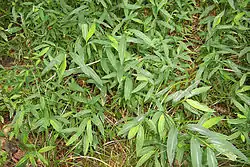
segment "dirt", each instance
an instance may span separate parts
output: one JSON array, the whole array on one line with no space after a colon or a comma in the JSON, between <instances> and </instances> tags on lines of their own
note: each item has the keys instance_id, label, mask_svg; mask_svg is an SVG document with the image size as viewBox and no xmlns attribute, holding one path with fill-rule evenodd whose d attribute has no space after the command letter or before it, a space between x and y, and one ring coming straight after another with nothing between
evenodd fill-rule
<instances>
[{"instance_id":1,"label":"dirt","mask_svg":"<svg viewBox=\"0 0 250 167\"><path fill-rule=\"evenodd\" d=\"M4 67L10 67L14 65L15 63L15 59L11 57L7 56L2 56L4 57L0 57L0 65L2 65Z\"/></svg>"}]
</instances>

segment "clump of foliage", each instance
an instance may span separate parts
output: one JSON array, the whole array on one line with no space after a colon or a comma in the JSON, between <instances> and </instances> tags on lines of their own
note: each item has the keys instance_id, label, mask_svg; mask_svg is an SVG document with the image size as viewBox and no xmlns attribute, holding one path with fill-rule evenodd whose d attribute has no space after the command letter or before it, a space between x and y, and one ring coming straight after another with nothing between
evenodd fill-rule
<instances>
[{"instance_id":1,"label":"clump of foliage","mask_svg":"<svg viewBox=\"0 0 250 167\"><path fill-rule=\"evenodd\" d=\"M248 1L216 0L201 1L189 0L125 0L121 1L101 0L38 0L34 1L18 0L1 4L0 23L0 51L2 65L0 72L0 107L2 123L7 114L12 121L7 126L11 127L8 137L18 139L26 153L16 166L31 164L35 166L39 163L49 166L60 166L64 164L75 166L83 165L86 159L101 166L154 166L159 167L184 165L189 166L217 166L221 164L235 164L241 166L249 163L250 93L250 42ZM111 143L118 143L123 153L117 151L118 158L112 155L112 148L104 149Z\"/></svg>"}]
</instances>

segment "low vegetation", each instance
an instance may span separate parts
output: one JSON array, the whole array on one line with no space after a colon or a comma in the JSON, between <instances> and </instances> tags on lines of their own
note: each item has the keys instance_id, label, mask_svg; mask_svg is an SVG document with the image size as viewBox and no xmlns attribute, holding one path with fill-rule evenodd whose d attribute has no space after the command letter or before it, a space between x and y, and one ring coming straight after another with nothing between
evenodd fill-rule
<instances>
[{"instance_id":1,"label":"low vegetation","mask_svg":"<svg viewBox=\"0 0 250 167\"><path fill-rule=\"evenodd\" d=\"M154 166L158 167L175 166L213 167L218 166L248 166L250 162L250 64L250 16L248 0L139 0L24 0L2 0L0 4L0 134L1 147L0 156L0 166L125 166Z\"/></svg>"}]
</instances>

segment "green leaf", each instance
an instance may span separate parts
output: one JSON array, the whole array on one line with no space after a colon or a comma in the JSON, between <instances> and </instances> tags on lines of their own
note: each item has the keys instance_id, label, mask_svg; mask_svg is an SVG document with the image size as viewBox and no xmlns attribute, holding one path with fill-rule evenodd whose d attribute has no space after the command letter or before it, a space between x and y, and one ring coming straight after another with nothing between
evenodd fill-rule
<instances>
[{"instance_id":1,"label":"green leaf","mask_svg":"<svg viewBox=\"0 0 250 167\"><path fill-rule=\"evenodd\" d=\"M217 167L218 165L218 163L214 152L209 148L207 148L207 161L208 167Z\"/></svg>"},{"instance_id":2,"label":"green leaf","mask_svg":"<svg viewBox=\"0 0 250 167\"><path fill-rule=\"evenodd\" d=\"M85 135L83 139L84 155L86 155L88 152L90 142L89 144L89 142L88 135Z\"/></svg>"},{"instance_id":3,"label":"green leaf","mask_svg":"<svg viewBox=\"0 0 250 167\"><path fill-rule=\"evenodd\" d=\"M155 152L154 150L152 151L151 151L142 156L137 163L136 167L139 167L143 165Z\"/></svg>"},{"instance_id":4,"label":"green leaf","mask_svg":"<svg viewBox=\"0 0 250 167\"><path fill-rule=\"evenodd\" d=\"M43 49L38 55L38 57L40 57L46 54L50 48L51 47L47 47Z\"/></svg>"},{"instance_id":5,"label":"green leaf","mask_svg":"<svg viewBox=\"0 0 250 167\"><path fill-rule=\"evenodd\" d=\"M240 89L236 91L239 93L245 92L250 90L250 86L244 86Z\"/></svg>"},{"instance_id":6,"label":"green leaf","mask_svg":"<svg viewBox=\"0 0 250 167\"><path fill-rule=\"evenodd\" d=\"M240 56L239 54L240 57L248 53L249 51L250 53L250 47L246 47L240 51Z\"/></svg>"},{"instance_id":7,"label":"green leaf","mask_svg":"<svg viewBox=\"0 0 250 167\"><path fill-rule=\"evenodd\" d=\"M247 76L247 74L244 74L241 78L239 84L240 87L243 86L246 80Z\"/></svg>"},{"instance_id":8,"label":"green leaf","mask_svg":"<svg viewBox=\"0 0 250 167\"><path fill-rule=\"evenodd\" d=\"M121 38L120 43L119 41L118 52L119 56L120 64L123 65L125 57L126 49L126 37L124 34Z\"/></svg>"},{"instance_id":9,"label":"green leaf","mask_svg":"<svg viewBox=\"0 0 250 167\"><path fill-rule=\"evenodd\" d=\"M144 88L147 84L149 82L143 82L137 86L131 93L135 93L139 91Z\"/></svg>"},{"instance_id":10,"label":"green leaf","mask_svg":"<svg viewBox=\"0 0 250 167\"><path fill-rule=\"evenodd\" d=\"M117 69L117 62L115 57L113 53L110 48L107 48L106 51L107 56L111 64L114 68L116 71Z\"/></svg>"},{"instance_id":11,"label":"green leaf","mask_svg":"<svg viewBox=\"0 0 250 167\"><path fill-rule=\"evenodd\" d=\"M171 128L168 134L167 145L167 152L168 160L171 167L174 160L175 154L175 153L178 141L177 139L178 131L175 127L171 127Z\"/></svg>"},{"instance_id":12,"label":"green leaf","mask_svg":"<svg viewBox=\"0 0 250 167\"><path fill-rule=\"evenodd\" d=\"M74 62L78 65L79 65L83 73L85 73L87 76L92 78L96 83L99 88L101 88L103 85L102 80L100 78L93 69L88 66L87 67L84 63L84 58L79 56L78 54L72 53L71 54L71 55L73 59Z\"/></svg>"},{"instance_id":13,"label":"green leaf","mask_svg":"<svg viewBox=\"0 0 250 167\"><path fill-rule=\"evenodd\" d=\"M50 123L57 132L60 132L62 130L62 126L61 123L54 119L50 119Z\"/></svg>"},{"instance_id":14,"label":"green leaf","mask_svg":"<svg viewBox=\"0 0 250 167\"><path fill-rule=\"evenodd\" d=\"M151 119L146 119L146 121L147 123L150 128L150 130L151 130L155 133L157 133L157 129L155 124L154 123Z\"/></svg>"},{"instance_id":15,"label":"green leaf","mask_svg":"<svg viewBox=\"0 0 250 167\"><path fill-rule=\"evenodd\" d=\"M136 149L137 157L144 144L144 130L143 126L139 125L139 127L136 138Z\"/></svg>"},{"instance_id":16,"label":"green leaf","mask_svg":"<svg viewBox=\"0 0 250 167\"><path fill-rule=\"evenodd\" d=\"M238 13L234 18L234 22L236 25L240 25L240 20L245 14L245 12L240 12L242 13Z\"/></svg>"},{"instance_id":17,"label":"green leaf","mask_svg":"<svg viewBox=\"0 0 250 167\"><path fill-rule=\"evenodd\" d=\"M128 134L128 138L129 140L133 138L137 133L139 128L139 125L136 126L130 129L129 133Z\"/></svg>"},{"instance_id":18,"label":"green leaf","mask_svg":"<svg viewBox=\"0 0 250 167\"><path fill-rule=\"evenodd\" d=\"M206 128L209 128L215 125L221 121L222 117L216 117L212 118L203 123L203 125L202 126Z\"/></svg>"},{"instance_id":19,"label":"green leaf","mask_svg":"<svg viewBox=\"0 0 250 167\"><path fill-rule=\"evenodd\" d=\"M19 160L17 164L15 164L16 167L20 167L24 166L24 163L29 159L29 155L27 154L25 155Z\"/></svg>"},{"instance_id":20,"label":"green leaf","mask_svg":"<svg viewBox=\"0 0 250 167\"><path fill-rule=\"evenodd\" d=\"M92 127L91 120L88 120L87 125L86 132L87 130L86 136L87 134L88 141L90 144L94 141L93 140Z\"/></svg>"},{"instance_id":21,"label":"green leaf","mask_svg":"<svg viewBox=\"0 0 250 167\"><path fill-rule=\"evenodd\" d=\"M42 163L48 166L48 162L44 157L43 155L38 152L36 154L39 160L41 160Z\"/></svg>"},{"instance_id":22,"label":"green leaf","mask_svg":"<svg viewBox=\"0 0 250 167\"><path fill-rule=\"evenodd\" d=\"M198 88L192 90L190 94L185 97L189 98L193 96L198 95L202 93L206 92L212 87L210 86L207 86Z\"/></svg>"},{"instance_id":23,"label":"green leaf","mask_svg":"<svg viewBox=\"0 0 250 167\"><path fill-rule=\"evenodd\" d=\"M228 2L233 9L235 10L234 1L235 0L228 0Z\"/></svg>"},{"instance_id":24,"label":"green leaf","mask_svg":"<svg viewBox=\"0 0 250 167\"><path fill-rule=\"evenodd\" d=\"M29 154L29 160L32 166L37 166L35 159L33 154Z\"/></svg>"},{"instance_id":25,"label":"green leaf","mask_svg":"<svg viewBox=\"0 0 250 167\"><path fill-rule=\"evenodd\" d=\"M118 133L118 136L126 133L133 127L137 125L139 123L136 121L131 121L127 123L126 123Z\"/></svg>"},{"instance_id":26,"label":"green leaf","mask_svg":"<svg viewBox=\"0 0 250 167\"><path fill-rule=\"evenodd\" d=\"M232 99L232 101L237 108L243 113L245 114L243 115L247 115L247 111L239 102L234 99Z\"/></svg>"},{"instance_id":27,"label":"green leaf","mask_svg":"<svg viewBox=\"0 0 250 167\"><path fill-rule=\"evenodd\" d=\"M235 161L237 157L237 156L243 160L247 162L249 162L248 158L232 144L226 140L225 139L212 137L213 138L209 138L208 142L213 144L214 148L219 152L223 154L229 158L231 160Z\"/></svg>"},{"instance_id":28,"label":"green leaf","mask_svg":"<svg viewBox=\"0 0 250 167\"><path fill-rule=\"evenodd\" d=\"M155 153L155 167L161 167L161 165L158 159L158 153Z\"/></svg>"},{"instance_id":29,"label":"green leaf","mask_svg":"<svg viewBox=\"0 0 250 167\"><path fill-rule=\"evenodd\" d=\"M125 81L124 94L125 100L130 100L131 94L133 87L133 83L131 78L129 77L127 77Z\"/></svg>"},{"instance_id":30,"label":"green leaf","mask_svg":"<svg viewBox=\"0 0 250 167\"><path fill-rule=\"evenodd\" d=\"M72 117L80 118L79 117L83 116L92 112L91 110L82 110L78 112Z\"/></svg>"},{"instance_id":31,"label":"green leaf","mask_svg":"<svg viewBox=\"0 0 250 167\"><path fill-rule=\"evenodd\" d=\"M213 24L213 28L214 28L218 25L220 24L222 16L224 15L225 11L222 11L221 13L214 18Z\"/></svg>"},{"instance_id":32,"label":"green leaf","mask_svg":"<svg viewBox=\"0 0 250 167\"><path fill-rule=\"evenodd\" d=\"M136 37L140 38L148 45L152 47L154 47L154 43L153 42L150 38L140 31L139 30L131 29L129 30L134 33Z\"/></svg>"},{"instance_id":33,"label":"green leaf","mask_svg":"<svg viewBox=\"0 0 250 167\"><path fill-rule=\"evenodd\" d=\"M158 124L158 132L161 140L164 136L165 124L165 118L164 114L162 114L159 119Z\"/></svg>"},{"instance_id":34,"label":"green leaf","mask_svg":"<svg viewBox=\"0 0 250 167\"><path fill-rule=\"evenodd\" d=\"M87 34L86 38L86 42L88 42L88 40L92 37L96 30L96 23L93 23L90 28Z\"/></svg>"},{"instance_id":35,"label":"green leaf","mask_svg":"<svg viewBox=\"0 0 250 167\"><path fill-rule=\"evenodd\" d=\"M47 152L55 148L57 146L47 146L42 148L37 152L42 153Z\"/></svg>"},{"instance_id":36,"label":"green leaf","mask_svg":"<svg viewBox=\"0 0 250 167\"><path fill-rule=\"evenodd\" d=\"M88 25L86 24L81 24L82 35L85 41L87 41L86 38L87 40L88 29Z\"/></svg>"},{"instance_id":37,"label":"green leaf","mask_svg":"<svg viewBox=\"0 0 250 167\"><path fill-rule=\"evenodd\" d=\"M77 132L78 128L74 127L72 128L66 128L61 131L61 133L68 133Z\"/></svg>"},{"instance_id":38,"label":"green leaf","mask_svg":"<svg viewBox=\"0 0 250 167\"><path fill-rule=\"evenodd\" d=\"M59 65L64 59L65 58L65 54L61 52L46 66L42 72L41 76L42 75L43 75L52 69L55 65ZM49 48L48 46L47 48Z\"/></svg>"},{"instance_id":39,"label":"green leaf","mask_svg":"<svg viewBox=\"0 0 250 167\"><path fill-rule=\"evenodd\" d=\"M237 96L241 98L240 99L246 103L246 104L250 106L250 97L242 93L238 93L237 91Z\"/></svg>"},{"instance_id":40,"label":"green leaf","mask_svg":"<svg viewBox=\"0 0 250 167\"><path fill-rule=\"evenodd\" d=\"M7 35L2 31L0 31L0 36L6 41L8 41Z\"/></svg>"},{"instance_id":41,"label":"green leaf","mask_svg":"<svg viewBox=\"0 0 250 167\"><path fill-rule=\"evenodd\" d=\"M197 167L202 167L202 154L199 141L194 137L192 137L190 142L191 156L192 166Z\"/></svg>"},{"instance_id":42,"label":"green leaf","mask_svg":"<svg viewBox=\"0 0 250 167\"><path fill-rule=\"evenodd\" d=\"M202 111L209 112L215 112L215 111L211 109L207 106L196 101L189 99L187 99L186 102L193 107Z\"/></svg>"},{"instance_id":43,"label":"green leaf","mask_svg":"<svg viewBox=\"0 0 250 167\"><path fill-rule=\"evenodd\" d=\"M20 27L13 27L6 30L11 34L15 33L23 29Z\"/></svg>"},{"instance_id":44,"label":"green leaf","mask_svg":"<svg viewBox=\"0 0 250 167\"><path fill-rule=\"evenodd\" d=\"M154 90L154 86L152 86L148 91L145 97L144 103L145 102L152 96Z\"/></svg>"},{"instance_id":45,"label":"green leaf","mask_svg":"<svg viewBox=\"0 0 250 167\"><path fill-rule=\"evenodd\" d=\"M117 63L117 79L120 84L121 84L121 82L123 78L124 71L123 66L119 63Z\"/></svg>"},{"instance_id":46,"label":"green leaf","mask_svg":"<svg viewBox=\"0 0 250 167\"><path fill-rule=\"evenodd\" d=\"M66 54L65 54L64 58L61 64L58 72L59 76L59 84L63 78L64 73L66 69L67 64L66 59Z\"/></svg>"},{"instance_id":47,"label":"green leaf","mask_svg":"<svg viewBox=\"0 0 250 167\"><path fill-rule=\"evenodd\" d=\"M98 116L94 115L93 114L92 121L97 127L103 136L104 136L104 129L103 124L99 118Z\"/></svg>"},{"instance_id":48,"label":"green leaf","mask_svg":"<svg viewBox=\"0 0 250 167\"><path fill-rule=\"evenodd\" d=\"M74 142L80 137L80 133L77 133L73 135L73 137L72 135L68 141L67 140L66 146L68 146L72 144Z\"/></svg>"}]
</instances>

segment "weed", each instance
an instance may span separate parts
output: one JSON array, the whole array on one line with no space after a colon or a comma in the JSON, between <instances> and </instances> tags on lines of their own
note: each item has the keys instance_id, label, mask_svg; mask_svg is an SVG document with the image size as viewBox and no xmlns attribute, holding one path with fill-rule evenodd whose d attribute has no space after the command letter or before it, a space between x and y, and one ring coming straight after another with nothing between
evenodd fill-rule
<instances>
[{"instance_id":1,"label":"weed","mask_svg":"<svg viewBox=\"0 0 250 167\"><path fill-rule=\"evenodd\" d=\"M249 164L250 93L249 78L250 74L249 19L248 1L216 0L205 1L185 0L145 0L131 1L90 0L86 1L56 0L37 1L18 0L1 4L0 16L0 87L0 105L1 121L12 129L7 133L10 140L17 139L26 153L16 165L21 166L26 164L52 166L132 166L205 166L209 167L228 164L243 166ZM5 120L7 114L12 123Z\"/></svg>"}]
</instances>

